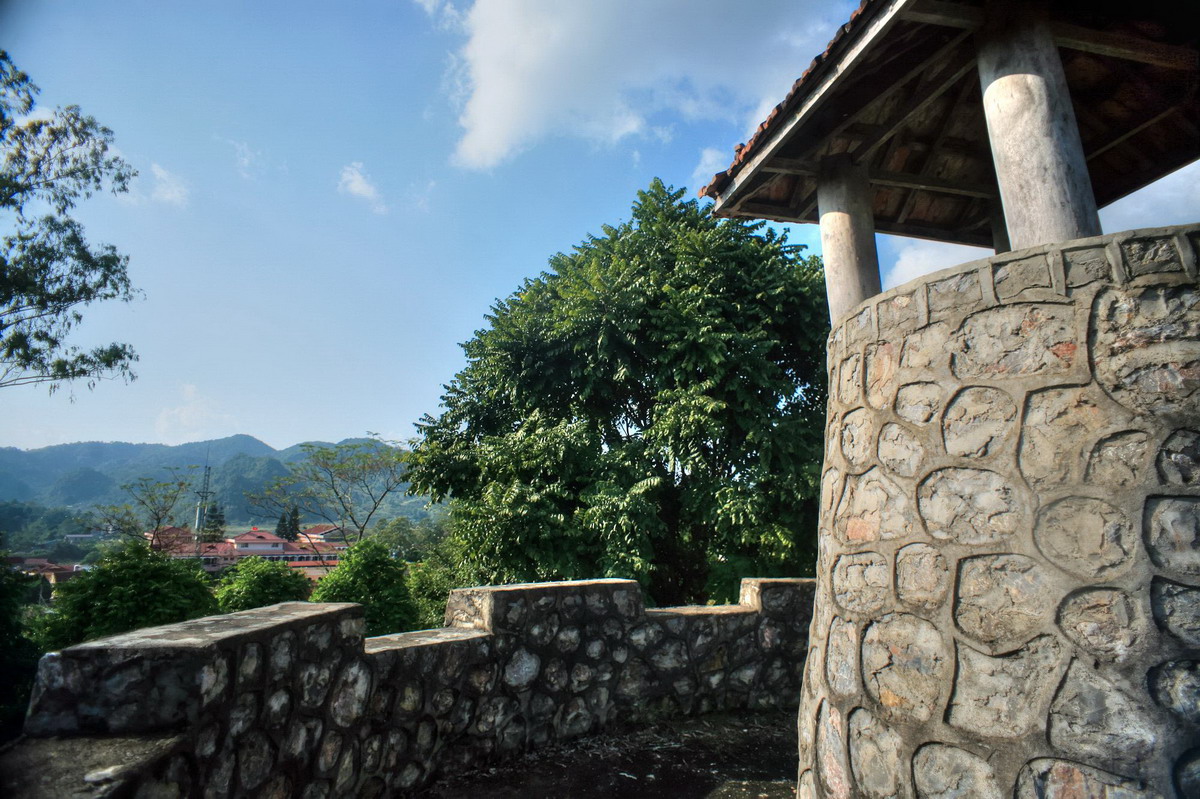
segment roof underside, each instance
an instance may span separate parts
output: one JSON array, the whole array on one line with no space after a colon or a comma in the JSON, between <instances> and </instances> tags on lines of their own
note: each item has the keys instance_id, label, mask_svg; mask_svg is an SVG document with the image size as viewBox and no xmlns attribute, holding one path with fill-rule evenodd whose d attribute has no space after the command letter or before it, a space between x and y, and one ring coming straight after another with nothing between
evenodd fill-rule
<instances>
[{"instance_id":1,"label":"roof underside","mask_svg":"<svg viewBox=\"0 0 1200 799\"><path fill-rule=\"evenodd\" d=\"M716 199L715 215L817 223L817 168L822 156L846 153L869 167L876 227L881 232L992 247L991 218L999 203L975 62L974 32L982 20L981 3L916 0L867 0L746 145L739 148L729 169L715 177L700 193ZM1101 14L1084 4L1056 3L1052 29L1059 46L1098 206L1102 207L1200 157L1200 72L1195 27L1181 19L1182 4L1146 1Z\"/></svg>"}]
</instances>

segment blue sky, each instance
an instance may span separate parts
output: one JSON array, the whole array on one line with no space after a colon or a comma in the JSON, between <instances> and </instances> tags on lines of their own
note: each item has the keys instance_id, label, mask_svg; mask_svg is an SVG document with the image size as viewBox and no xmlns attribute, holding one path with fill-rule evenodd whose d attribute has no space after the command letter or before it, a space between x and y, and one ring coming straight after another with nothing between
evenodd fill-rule
<instances>
[{"instance_id":1,"label":"blue sky","mask_svg":"<svg viewBox=\"0 0 1200 799\"><path fill-rule=\"evenodd\" d=\"M127 196L96 196L77 209L93 241L111 243L130 256L130 275L144 299L88 308L76 343L129 342L141 355L136 382L64 389L49 397L44 387L7 388L0 397L0 446L31 448L83 439L175 443L247 432L275 446L375 433L406 440L422 413L436 413L442 387L464 364L459 344L481 326L489 306L601 225L626 219L634 194L656 176L692 192L722 167L857 3L756 0L753 14L724 0L614 0L578 3L555 0L248 2L163 3L120 0L0 0L0 44L42 89L42 106L77 104L115 131L117 148L141 173ZM1106 230L1194 221L1200 208L1199 172L1194 165L1103 212ZM880 236L881 268L892 284L986 252ZM819 251L815 227L795 227L792 238Z\"/></svg>"}]
</instances>

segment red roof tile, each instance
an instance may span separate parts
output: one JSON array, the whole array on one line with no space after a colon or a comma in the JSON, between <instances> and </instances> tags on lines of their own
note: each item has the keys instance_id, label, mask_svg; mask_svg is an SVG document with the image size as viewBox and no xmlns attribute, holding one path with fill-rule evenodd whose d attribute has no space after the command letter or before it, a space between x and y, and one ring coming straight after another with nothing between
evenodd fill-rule
<instances>
[{"instance_id":1,"label":"red roof tile","mask_svg":"<svg viewBox=\"0 0 1200 799\"><path fill-rule=\"evenodd\" d=\"M860 6L852 13L848 22L839 27L824 51L813 60L782 101L774 107L763 122L759 124L749 142L735 146L733 160L727 169L714 175L710 183L698 191L698 196L716 198L722 192L745 161L754 153L757 148L766 142L783 116L784 110L810 89L810 85L821 71L821 67L830 60L831 53L856 27L863 15L864 10L876 0L861 0Z\"/></svg>"}]
</instances>

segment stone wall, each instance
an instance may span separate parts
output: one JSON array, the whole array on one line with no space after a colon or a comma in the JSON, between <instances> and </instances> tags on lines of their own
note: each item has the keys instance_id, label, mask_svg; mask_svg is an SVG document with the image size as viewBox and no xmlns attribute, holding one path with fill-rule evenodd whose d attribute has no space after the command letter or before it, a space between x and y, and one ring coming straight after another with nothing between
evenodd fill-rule
<instances>
[{"instance_id":1,"label":"stone wall","mask_svg":"<svg viewBox=\"0 0 1200 799\"><path fill-rule=\"evenodd\" d=\"M636 582L613 580L549 583L456 590L449 599L446 628L365 639L359 605L292 603L129 633L72 647L43 657L26 727L26 738L0 757L0 795L41 796L295 796L392 795L426 784L444 770L466 768L599 729L610 721L648 715L794 706L798 703L813 593L812 580L744 579L740 605L646 610Z\"/></svg>"},{"instance_id":2,"label":"stone wall","mask_svg":"<svg viewBox=\"0 0 1200 799\"><path fill-rule=\"evenodd\" d=\"M1011 253L937 273L868 300L835 328L829 342L830 397L823 483L818 592L800 721L800 797L1200 796L1200 297L1197 293L1197 225L1104 236Z\"/></svg>"}]
</instances>

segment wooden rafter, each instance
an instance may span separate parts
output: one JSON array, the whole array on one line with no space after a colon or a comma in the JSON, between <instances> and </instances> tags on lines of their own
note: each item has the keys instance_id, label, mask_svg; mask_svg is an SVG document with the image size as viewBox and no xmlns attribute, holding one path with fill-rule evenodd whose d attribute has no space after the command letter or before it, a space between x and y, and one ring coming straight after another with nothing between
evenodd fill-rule
<instances>
[{"instance_id":1,"label":"wooden rafter","mask_svg":"<svg viewBox=\"0 0 1200 799\"><path fill-rule=\"evenodd\" d=\"M1051 23L1051 31L1059 47L1177 70L1194 72L1200 70L1200 54L1193 48L1162 43L1125 33L1110 33L1054 19ZM985 21L982 7L934 0L921 0L905 10L901 16L905 21L968 30L978 29Z\"/></svg>"}]
</instances>

